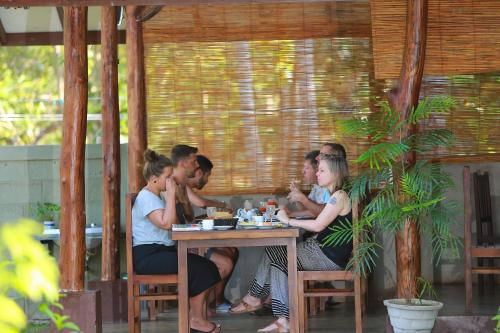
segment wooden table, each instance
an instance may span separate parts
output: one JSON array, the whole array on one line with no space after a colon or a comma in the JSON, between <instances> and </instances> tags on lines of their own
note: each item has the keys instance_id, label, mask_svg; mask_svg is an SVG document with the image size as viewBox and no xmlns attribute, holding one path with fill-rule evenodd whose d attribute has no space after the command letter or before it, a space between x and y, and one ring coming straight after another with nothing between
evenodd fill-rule
<instances>
[{"instance_id":1,"label":"wooden table","mask_svg":"<svg viewBox=\"0 0 500 333\"><path fill-rule=\"evenodd\" d=\"M278 229L254 230L201 231L172 231L172 239L178 242L178 270L179 280L178 284L179 302L179 333L189 333L189 310L187 268L187 252L188 248L229 247L251 247L260 246L283 245L287 246L288 265L289 304L290 314L290 333L299 333L298 293L297 295L297 272L296 239L299 235L299 228L276 228Z\"/></svg>"}]
</instances>

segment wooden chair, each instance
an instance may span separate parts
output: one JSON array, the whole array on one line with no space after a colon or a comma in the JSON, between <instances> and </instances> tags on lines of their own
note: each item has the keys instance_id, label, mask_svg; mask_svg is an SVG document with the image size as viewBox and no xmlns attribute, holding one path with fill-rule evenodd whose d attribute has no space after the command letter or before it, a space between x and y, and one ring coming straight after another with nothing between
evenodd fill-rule
<instances>
[{"instance_id":1,"label":"wooden chair","mask_svg":"<svg viewBox=\"0 0 500 333\"><path fill-rule=\"evenodd\" d=\"M141 314L140 301L175 300L179 299L177 293L169 291L161 292L156 292L148 287L151 285L168 285L177 284L178 278L177 274L159 275L146 275L136 274L133 267L132 252L132 208L137 195L136 193L128 193L126 196L126 246L127 268L128 305L128 323L129 333L140 333L141 329ZM146 293L141 294L140 285L146 285Z\"/></svg>"},{"instance_id":2,"label":"wooden chair","mask_svg":"<svg viewBox=\"0 0 500 333\"><path fill-rule=\"evenodd\" d=\"M306 329L308 314L307 299L309 298L334 296L343 297L349 296L354 297L355 311L355 319L356 333L362 333L362 318L365 306L364 299L365 290L364 290L361 276L355 274L351 271L346 270L342 271L298 271L298 278L299 312L302 316L299 321L300 333L304 333ZM353 288L337 289L333 289L315 288L312 283L316 281L353 281ZM353 223L357 222L358 212L358 205L353 205ZM353 244L353 249L357 248L358 239L354 239Z\"/></svg>"},{"instance_id":3,"label":"wooden chair","mask_svg":"<svg viewBox=\"0 0 500 333\"><path fill-rule=\"evenodd\" d=\"M491 200L489 189L489 182L488 175L474 174L476 214L477 236L476 246L472 246L472 227L471 190L471 181L470 166L465 166L463 172L464 213L464 242L465 278L464 276L465 286L466 310L468 313L472 312L472 274L484 275L487 274L500 274L500 267L480 267L482 263L482 258L488 258L491 264L494 264L494 258L500 258L500 243L498 239L494 237L492 225ZM472 265L473 258L478 258L478 266L474 267ZM486 224L487 233L483 233L483 225Z\"/></svg>"}]
</instances>

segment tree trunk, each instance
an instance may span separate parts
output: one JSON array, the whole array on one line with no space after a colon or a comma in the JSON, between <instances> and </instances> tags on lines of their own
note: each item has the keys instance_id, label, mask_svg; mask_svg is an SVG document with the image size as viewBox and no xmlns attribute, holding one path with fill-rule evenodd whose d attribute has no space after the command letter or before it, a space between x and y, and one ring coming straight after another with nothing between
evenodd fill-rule
<instances>
[{"instance_id":1,"label":"tree trunk","mask_svg":"<svg viewBox=\"0 0 500 333\"><path fill-rule=\"evenodd\" d=\"M118 55L117 51L118 39L116 7L106 6L101 9L102 73L102 107L103 131L102 143L103 165L103 185L102 242L101 281L112 281L119 279L120 269L119 244L120 236L120 145L119 130L120 126L119 117L118 84Z\"/></svg>"},{"instance_id":2,"label":"tree trunk","mask_svg":"<svg viewBox=\"0 0 500 333\"><path fill-rule=\"evenodd\" d=\"M407 119L412 109L417 105L424 67L426 45L428 5L427 0L408 0L407 5L406 34L406 40L402 66L398 85L389 92L389 101L394 110L399 111L401 119ZM396 236L397 280L397 296L401 298L409 298L415 296L417 292L416 278L420 276L420 236L415 221L407 220L403 231ZM409 166L415 163L415 154L407 154L402 162ZM416 130L411 127L405 128L402 137L406 137Z\"/></svg>"},{"instance_id":3,"label":"tree trunk","mask_svg":"<svg viewBox=\"0 0 500 333\"><path fill-rule=\"evenodd\" d=\"M88 88L86 30L87 26L87 7L64 7L64 56L65 60L63 134L61 147L60 170L61 222L61 254L59 263L61 274L61 290L80 291L84 288L85 254L85 226L86 222L85 209L85 181L84 176L87 105L87 94Z\"/></svg>"},{"instance_id":4,"label":"tree trunk","mask_svg":"<svg viewBox=\"0 0 500 333\"><path fill-rule=\"evenodd\" d=\"M127 21L126 39L128 66L128 136L129 140L128 145L128 170L129 192L137 192L146 184L142 174L143 164L143 154L147 146L147 136L145 94L144 53L141 23L136 21L136 16L141 8L137 6L126 6L126 23Z\"/></svg>"}]
</instances>

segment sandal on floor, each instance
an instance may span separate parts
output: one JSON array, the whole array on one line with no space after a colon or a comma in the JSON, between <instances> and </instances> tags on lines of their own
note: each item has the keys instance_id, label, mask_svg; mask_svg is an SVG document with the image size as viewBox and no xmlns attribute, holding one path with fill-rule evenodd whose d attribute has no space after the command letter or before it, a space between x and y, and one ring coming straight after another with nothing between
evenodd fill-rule
<instances>
[{"instance_id":1,"label":"sandal on floor","mask_svg":"<svg viewBox=\"0 0 500 333\"><path fill-rule=\"evenodd\" d=\"M190 328L190 333L220 333L222 331L221 328L220 324L218 324L212 323L213 327L214 328L209 331L203 331L192 328Z\"/></svg>"},{"instance_id":2,"label":"sandal on floor","mask_svg":"<svg viewBox=\"0 0 500 333\"><path fill-rule=\"evenodd\" d=\"M289 332L289 328L286 328L281 325L276 321L274 321L269 325L261 329L257 330L257 332L262 333L287 333Z\"/></svg>"},{"instance_id":3,"label":"sandal on floor","mask_svg":"<svg viewBox=\"0 0 500 333\"><path fill-rule=\"evenodd\" d=\"M263 306L263 304L256 306L251 305L242 300L239 304L234 305L229 309L229 313L234 314L240 314L253 312L262 308ZM238 306L243 305L243 309L241 310L235 310Z\"/></svg>"}]
</instances>

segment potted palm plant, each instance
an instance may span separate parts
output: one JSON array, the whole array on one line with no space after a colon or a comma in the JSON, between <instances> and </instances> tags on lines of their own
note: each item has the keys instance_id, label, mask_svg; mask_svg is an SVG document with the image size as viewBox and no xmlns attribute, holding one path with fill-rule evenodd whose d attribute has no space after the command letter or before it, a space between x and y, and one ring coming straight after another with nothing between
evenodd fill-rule
<instances>
[{"instance_id":1,"label":"potted palm plant","mask_svg":"<svg viewBox=\"0 0 500 333\"><path fill-rule=\"evenodd\" d=\"M451 177L442 170L441 165L420 159L413 163L407 163L407 154L422 154L451 146L453 135L448 129L434 129L424 128L416 134L404 137L404 128L415 126L430 117L432 113L448 112L455 104L454 100L448 96L422 100L410 113L408 119L402 119L386 102L380 103L380 111L371 116L347 120L341 123L342 130L347 134L370 141L369 148L354 161L360 166L360 174L351 180L349 192L352 200L361 203L369 192L372 198L362 210L358 221L355 225L345 224L333 228L328 242L339 244L350 241L354 236L361 240L347 267L364 276L373 269L377 255L377 249L381 247L367 231L396 233L404 227L406 221L413 221L420 233L427 233L432 241L433 261L437 263L445 249L458 253L459 240L451 232L456 204L446 200L445 192L454 186ZM443 306L439 302L423 300L416 298L389 300L384 301L391 315L402 308L428 310L429 314L418 316L427 318L427 330L418 330L418 332L431 332L438 310ZM420 325L400 319L409 315L397 314L399 320L391 318L391 322L396 332L416 332L397 327L401 323L415 329ZM420 277L414 276L415 281Z\"/></svg>"}]
</instances>

